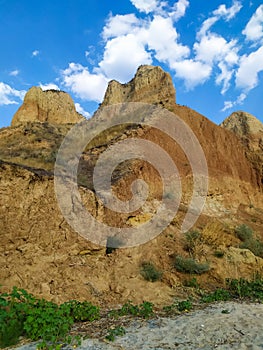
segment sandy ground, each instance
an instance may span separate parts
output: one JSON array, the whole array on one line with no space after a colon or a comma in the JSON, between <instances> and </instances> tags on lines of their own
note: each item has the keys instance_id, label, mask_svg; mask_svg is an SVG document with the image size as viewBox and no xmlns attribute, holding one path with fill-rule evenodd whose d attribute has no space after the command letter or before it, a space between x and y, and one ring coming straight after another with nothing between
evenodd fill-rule
<instances>
[{"instance_id":1,"label":"sandy ground","mask_svg":"<svg viewBox=\"0 0 263 350\"><path fill-rule=\"evenodd\" d=\"M200 349L204 350L217 349L256 350L263 349L263 304L238 303L232 302L225 302L211 305L202 310L197 310L178 316L167 318L157 318L146 321L136 320L127 327L125 327L126 335L119 337L112 343L106 343L97 339L91 339L83 341L79 350L112 350L116 349L131 350L147 350L152 349L157 350L166 349L189 350L195 350ZM36 348L36 344L29 344L15 349L18 350L32 350ZM73 349L68 346L64 349Z\"/></svg>"}]
</instances>

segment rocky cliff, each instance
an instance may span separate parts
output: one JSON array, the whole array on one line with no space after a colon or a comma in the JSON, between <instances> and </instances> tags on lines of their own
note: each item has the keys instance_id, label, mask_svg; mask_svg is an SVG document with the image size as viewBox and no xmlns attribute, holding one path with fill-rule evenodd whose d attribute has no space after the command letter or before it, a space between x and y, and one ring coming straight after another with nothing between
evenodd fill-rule
<instances>
[{"instance_id":1,"label":"rocky cliff","mask_svg":"<svg viewBox=\"0 0 263 350\"><path fill-rule=\"evenodd\" d=\"M12 121L12 126L16 126L28 122L47 122L53 124L60 124L75 123L81 120L83 117L78 113L76 111L74 103L72 99L67 93L60 91L54 90L50 90L44 91L39 87L32 87L25 96L24 101L22 105L15 114Z\"/></svg>"},{"instance_id":2,"label":"rocky cliff","mask_svg":"<svg viewBox=\"0 0 263 350\"><path fill-rule=\"evenodd\" d=\"M263 185L263 124L256 118L252 115L246 112L240 111L232 113L229 117L225 119L221 125L224 128L232 132L240 139L246 150L246 154L248 159L249 159L257 173L258 183Z\"/></svg>"},{"instance_id":3,"label":"rocky cliff","mask_svg":"<svg viewBox=\"0 0 263 350\"><path fill-rule=\"evenodd\" d=\"M151 103L168 108L175 104L175 89L172 82L171 76L159 67L144 65L139 67L133 79L128 84L122 84L114 80L110 82L106 91L102 106L110 105L118 103L131 102L140 102Z\"/></svg>"},{"instance_id":4,"label":"rocky cliff","mask_svg":"<svg viewBox=\"0 0 263 350\"><path fill-rule=\"evenodd\" d=\"M185 237L179 232L192 195L193 185L192 170L186 155L178 144L158 130L140 125L110 130L98 136L84 152L78 170L79 191L85 207L98 221L113 227L133 227L149 220L155 212L163 189L158 172L147 162L137 160L120 164L112 174L112 188L120 200L128 200L131 196L130 186L136 178L144 179L148 183L150 195L145 205L132 213L114 213L102 205L93 189L92 177L94 165L101 153L116 143L130 138L145 139L156 144L165 150L176 164L182 183L183 194L178 213L167 228L157 237L145 244L130 249L117 249L106 255L106 247L96 246L73 231L61 214L54 190L53 169L57 151L64 136L72 125L64 124L80 120L71 103L60 105L60 97L66 94L56 92L42 92L37 88L33 88L33 95L48 95L50 100L40 104L36 98L31 99L26 96L24 104L14 118L11 127L0 130L0 263L1 267L0 280L4 290L8 290L14 285L24 288L35 294L58 302L73 299L85 299L101 304L115 304L129 300L136 302L147 300L161 304L171 302L174 296L182 291L184 281L192 277L178 271L173 266L173 257L178 254L188 258L190 252L185 249ZM209 184L205 207L195 227L202 233L201 240L197 242L193 255L200 262L209 262L211 270L203 275L197 276L198 283L205 288L223 285L226 277L237 278L241 276L247 278L262 270L263 259L254 255L248 250L239 248L240 240L236 237L234 229L237 225L245 223L253 228L257 237L263 240L263 216L262 185L258 180L258 168L253 164L250 152L240 137L231 131L216 125L192 109L175 103L175 92L170 76L159 67L141 66L132 81L125 84L110 82L101 108L115 103L136 101L150 103L169 108L169 113L175 114L192 128L202 147L208 164ZM142 261L152 261L163 273L162 281L155 282L154 287L140 275L140 268ZM65 109L72 111L67 118L59 112ZM223 257L219 259L214 255L217 250L223 251ZM92 117L88 122L88 127L92 129L95 125ZM78 208L69 208L74 215ZM30 115L22 111L36 111Z\"/></svg>"}]
</instances>

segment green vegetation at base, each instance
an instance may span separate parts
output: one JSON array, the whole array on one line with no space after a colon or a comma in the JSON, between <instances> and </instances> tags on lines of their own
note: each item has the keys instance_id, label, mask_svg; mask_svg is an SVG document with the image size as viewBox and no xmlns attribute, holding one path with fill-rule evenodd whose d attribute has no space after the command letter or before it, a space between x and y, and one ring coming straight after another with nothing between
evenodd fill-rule
<instances>
[{"instance_id":1,"label":"green vegetation at base","mask_svg":"<svg viewBox=\"0 0 263 350\"><path fill-rule=\"evenodd\" d=\"M45 350L59 350L65 345L78 346L82 343L80 335L70 336L70 330L75 322L92 322L100 319L100 308L86 301L82 302L72 300L59 305L43 299L39 299L33 296L24 290L14 287L10 293L0 293L0 348L14 345L18 343L20 337L26 337L34 341L39 341L37 348ZM208 293L198 289L199 293L199 302L208 303L219 301L238 300L247 300L259 302L263 302L263 278L257 274L254 279L250 281L243 279L226 279L226 289L219 288L212 292ZM154 316L154 305L146 301L138 305L132 304L131 300L118 309L107 312L107 317L116 318L127 316L132 316L147 319ZM175 312L186 312L193 309L193 304L190 296L188 299L163 307L163 312L168 316ZM119 325L110 329L104 338L110 341L114 341L116 336L121 336L125 334L125 329ZM198 286L196 279L189 280L189 285L194 286ZM223 310L224 313L228 313L228 310Z\"/></svg>"}]
</instances>

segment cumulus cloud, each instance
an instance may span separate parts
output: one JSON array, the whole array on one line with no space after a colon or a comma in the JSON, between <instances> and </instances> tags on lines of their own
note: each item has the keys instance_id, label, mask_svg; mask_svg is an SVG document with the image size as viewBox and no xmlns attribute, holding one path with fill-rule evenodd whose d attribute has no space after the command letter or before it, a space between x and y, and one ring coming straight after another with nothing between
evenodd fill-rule
<instances>
[{"instance_id":1,"label":"cumulus cloud","mask_svg":"<svg viewBox=\"0 0 263 350\"><path fill-rule=\"evenodd\" d=\"M220 5L214 12L213 10L213 15L224 18L228 21L236 16L237 13L241 10L242 6L242 4L238 1L234 1L232 6L228 8L227 9L225 4Z\"/></svg>"},{"instance_id":2,"label":"cumulus cloud","mask_svg":"<svg viewBox=\"0 0 263 350\"><path fill-rule=\"evenodd\" d=\"M199 61L195 61L192 59L188 59L186 60L175 62L173 63L172 67L176 72L176 77L180 78L180 79L184 80L186 87L190 90L197 86L197 85L202 84L209 79L210 76L212 72L212 70L211 66L206 64Z\"/></svg>"},{"instance_id":3,"label":"cumulus cloud","mask_svg":"<svg viewBox=\"0 0 263 350\"><path fill-rule=\"evenodd\" d=\"M56 84L52 83L44 84L40 83L39 85L43 91L50 90L60 90L58 86Z\"/></svg>"},{"instance_id":4,"label":"cumulus cloud","mask_svg":"<svg viewBox=\"0 0 263 350\"><path fill-rule=\"evenodd\" d=\"M27 91L21 90L20 91L13 88L7 84L0 82L0 105L5 105L16 104L20 103L17 100L17 99L22 100L24 100L23 99L26 92Z\"/></svg>"},{"instance_id":5,"label":"cumulus cloud","mask_svg":"<svg viewBox=\"0 0 263 350\"><path fill-rule=\"evenodd\" d=\"M125 82L130 79L135 72L138 66L142 64L152 64L151 54L146 50L144 45L141 41L135 34L129 34L125 36L120 36L113 39L107 42L104 53L103 60L99 64L99 68L95 71L99 73L103 73L108 79L116 79L121 82Z\"/></svg>"},{"instance_id":6,"label":"cumulus cloud","mask_svg":"<svg viewBox=\"0 0 263 350\"><path fill-rule=\"evenodd\" d=\"M102 34L103 39L106 40L110 38L129 34L135 31L137 31L140 26L141 21L133 14L128 14L126 15L119 15L113 16L111 15L106 22L106 24L104 27Z\"/></svg>"},{"instance_id":7,"label":"cumulus cloud","mask_svg":"<svg viewBox=\"0 0 263 350\"><path fill-rule=\"evenodd\" d=\"M70 63L67 69L62 71L62 84L68 88L79 97L83 99L101 102L105 92L107 86L108 80L103 74L98 73L94 74L89 72L88 68L76 63Z\"/></svg>"},{"instance_id":8,"label":"cumulus cloud","mask_svg":"<svg viewBox=\"0 0 263 350\"><path fill-rule=\"evenodd\" d=\"M84 116L85 118L89 118L91 116L89 112L85 111L83 107L78 103L75 103L75 107L77 112Z\"/></svg>"},{"instance_id":9,"label":"cumulus cloud","mask_svg":"<svg viewBox=\"0 0 263 350\"><path fill-rule=\"evenodd\" d=\"M159 0L131 0L131 3L141 12L143 12L147 14L155 11L160 7L161 3Z\"/></svg>"},{"instance_id":10,"label":"cumulus cloud","mask_svg":"<svg viewBox=\"0 0 263 350\"><path fill-rule=\"evenodd\" d=\"M146 41L149 49L155 51L155 58L161 62L167 63L171 66L175 60L177 61L188 56L190 52L189 48L183 45L178 41L179 37L175 27L173 25L171 18L165 18L161 16L155 16L150 25L146 33ZM162 28L162 30L159 29Z\"/></svg>"},{"instance_id":11,"label":"cumulus cloud","mask_svg":"<svg viewBox=\"0 0 263 350\"><path fill-rule=\"evenodd\" d=\"M263 39L263 5L260 5L247 24L245 28L242 32L243 35L245 35L247 40L252 41L258 41Z\"/></svg>"},{"instance_id":12,"label":"cumulus cloud","mask_svg":"<svg viewBox=\"0 0 263 350\"><path fill-rule=\"evenodd\" d=\"M236 85L237 87L245 90L245 91L249 91L257 86L259 81L258 78L259 73L263 71L263 46L248 55L241 56L240 65L237 71L236 76Z\"/></svg>"},{"instance_id":13,"label":"cumulus cloud","mask_svg":"<svg viewBox=\"0 0 263 350\"><path fill-rule=\"evenodd\" d=\"M189 5L189 1L187 0L179 0L179 1L175 3L172 9L172 10L169 15L174 21L178 21L181 18L185 16L186 10Z\"/></svg>"},{"instance_id":14,"label":"cumulus cloud","mask_svg":"<svg viewBox=\"0 0 263 350\"><path fill-rule=\"evenodd\" d=\"M201 38L200 42L196 42L194 45L194 49L196 53L196 59L197 59L203 62L210 63L216 62L224 60L231 65L238 62L238 49L236 40L232 40L228 43L223 37L213 33L209 33Z\"/></svg>"}]
</instances>

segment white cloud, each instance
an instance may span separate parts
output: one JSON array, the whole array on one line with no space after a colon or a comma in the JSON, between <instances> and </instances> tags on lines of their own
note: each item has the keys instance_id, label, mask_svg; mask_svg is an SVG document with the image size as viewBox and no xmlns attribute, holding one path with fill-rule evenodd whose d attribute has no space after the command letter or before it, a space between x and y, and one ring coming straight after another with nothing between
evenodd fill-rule
<instances>
[{"instance_id":1,"label":"white cloud","mask_svg":"<svg viewBox=\"0 0 263 350\"><path fill-rule=\"evenodd\" d=\"M104 27L102 34L103 39L106 40L110 38L129 34L140 27L140 22L138 18L133 14L128 14L126 15L122 15L110 16L107 21L105 26Z\"/></svg>"},{"instance_id":2,"label":"white cloud","mask_svg":"<svg viewBox=\"0 0 263 350\"><path fill-rule=\"evenodd\" d=\"M236 106L237 105L242 105L247 96L245 93L241 93L237 98L235 101L225 101L224 103L224 107L220 110L223 112L232 108Z\"/></svg>"},{"instance_id":3,"label":"white cloud","mask_svg":"<svg viewBox=\"0 0 263 350\"><path fill-rule=\"evenodd\" d=\"M212 70L211 66L203 63L199 61L195 61L191 59L175 62L173 63L172 67L176 72L176 76L181 79L185 81L185 84L188 89L192 89L198 85L203 83L208 80L212 72Z\"/></svg>"},{"instance_id":4,"label":"white cloud","mask_svg":"<svg viewBox=\"0 0 263 350\"><path fill-rule=\"evenodd\" d=\"M34 50L32 53L32 57L34 57L38 56L40 52L38 50Z\"/></svg>"},{"instance_id":5,"label":"white cloud","mask_svg":"<svg viewBox=\"0 0 263 350\"><path fill-rule=\"evenodd\" d=\"M160 5L160 1L158 0L131 0L131 2L140 12L144 12L147 14L156 11Z\"/></svg>"},{"instance_id":6,"label":"white cloud","mask_svg":"<svg viewBox=\"0 0 263 350\"><path fill-rule=\"evenodd\" d=\"M62 71L62 83L73 92L77 96L83 99L101 102L102 100L107 86L108 80L105 76L99 73L97 74L93 74L89 72L88 68L82 66L82 65L74 63L70 63L68 68Z\"/></svg>"},{"instance_id":7,"label":"white cloud","mask_svg":"<svg viewBox=\"0 0 263 350\"><path fill-rule=\"evenodd\" d=\"M187 0L179 0L178 2L174 4L172 11L169 15L176 21L183 17L184 17L186 10L189 5L189 1Z\"/></svg>"},{"instance_id":8,"label":"white cloud","mask_svg":"<svg viewBox=\"0 0 263 350\"><path fill-rule=\"evenodd\" d=\"M248 55L241 56L240 65L237 71L236 76L236 86L245 90L246 91L248 91L252 89L257 86L259 82L258 79L258 75L262 70L263 72L263 46Z\"/></svg>"},{"instance_id":9,"label":"white cloud","mask_svg":"<svg viewBox=\"0 0 263 350\"><path fill-rule=\"evenodd\" d=\"M223 84L223 86L221 90L221 94L225 94L227 90L228 90L230 86L230 82L232 77L234 73L234 71L233 69L229 69L224 63L220 62L219 61L218 67L220 68L221 72L221 73L217 75L216 80L216 84L219 85Z\"/></svg>"},{"instance_id":10,"label":"white cloud","mask_svg":"<svg viewBox=\"0 0 263 350\"><path fill-rule=\"evenodd\" d=\"M17 90L2 82L0 82L0 105L7 105L14 104L18 104L17 99L22 100L23 100L26 91L22 90Z\"/></svg>"},{"instance_id":11,"label":"white cloud","mask_svg":"<svg viewBox=\"0 0 263 350\"><path fill-rule=\"evenodd\" d=\"M88 118L91 116L89 112L85 111L83 107L78 103L75 103L75 105L76 111L85 117Z\"/></svg>"},{"instance_id":12,"label":"white cloud","mask_svg":"<svg viewBox=\"0 0 263 350\"><path fill-rule=\"evenodd\" d=\"M159 16L155 16L150 24L149 28L145 34L147 44L150 50L154 50L156 54L155 53L155 58L161 62L167 63L171 66L174 62L182 59L188 56L190 52L188 47L178 43L178 35L176 29L173 25L171 18L166 18ZM162 30L159 29L162 28Z\"/></svg>"},{"instance_id":13,"label":"white cloud","mask_svg":"<svg viewBox=\"0 0 263 350\"><path fill-rule=\"evenodd\" d=\"M17 69L12 71L8 74L11 76L15 76L14 77L18 75L19 73L19 69L18 71Z\"/></svg>"},{"instance_id":14,"label":"white cloud","mask_svg":"<svg viewBox=\"0 0 263 350\"><path fill-rule=\"evenodd\" d=\"M50 90L60 90L58 86L56 84L52 83L44 84L40 83L39 85L43 91Z\"/></svg>"},{"instance_id":15,"label":"white cloud","mask_svg":"<svg viewBox=\"0 0 263 350\"><path fill-rule=\"evenodd\" d=\"M246 37L247 40L252 41L257 41L263 39L263 5L260 5L247 24L245 28L242 32Z\"/></svg>"},{"instance_id":16,"label":"white cloud","mask_svg":"<svg viewBox=\"0 0 263 350\"><path fill-rule=\"evenodd\" d=\"M201 38L200 42L196 42L194 45L194 49L196 53L196 59L211 64L214 62L222 61L223 60L230 64L234 64L238 62L238 57L237 53L238 49L237 46L237 42L234 40L227 42L223 37L213 33L209 33Z\"/></svg>"},{"instance_id":17,"label":"white cloud","mask_svg":"<svg viewBox=\"0 0 263 350\"><path fill-rule=\"evenodd\" d=\"M103 60L99 64L99 68L95 70L97 73L101 73L105 75L108 79L116 79L121 82L127 82L132 76L135 72L138 66L142 64L152 64L151 54L147 52L140 38L136 35L132 34L129 34L125 36L121 36L114 38L107 42L104 53Z\"/></svg>"},{"instance_id":18,"label":"white cloud","mask_svg":"<svg viewBox=\"0 0 263 350\"><path fill-rule=\"evenodd\" d=\"M238 1L234 1L232 6L230 8L226 8L226 5L224 4L220 5L214 12L213 10L213 15L224 18L228 21L233 18L234 18L237 13L241 10L242 6L242 4Z\"/></svg>"}]
</instances>

